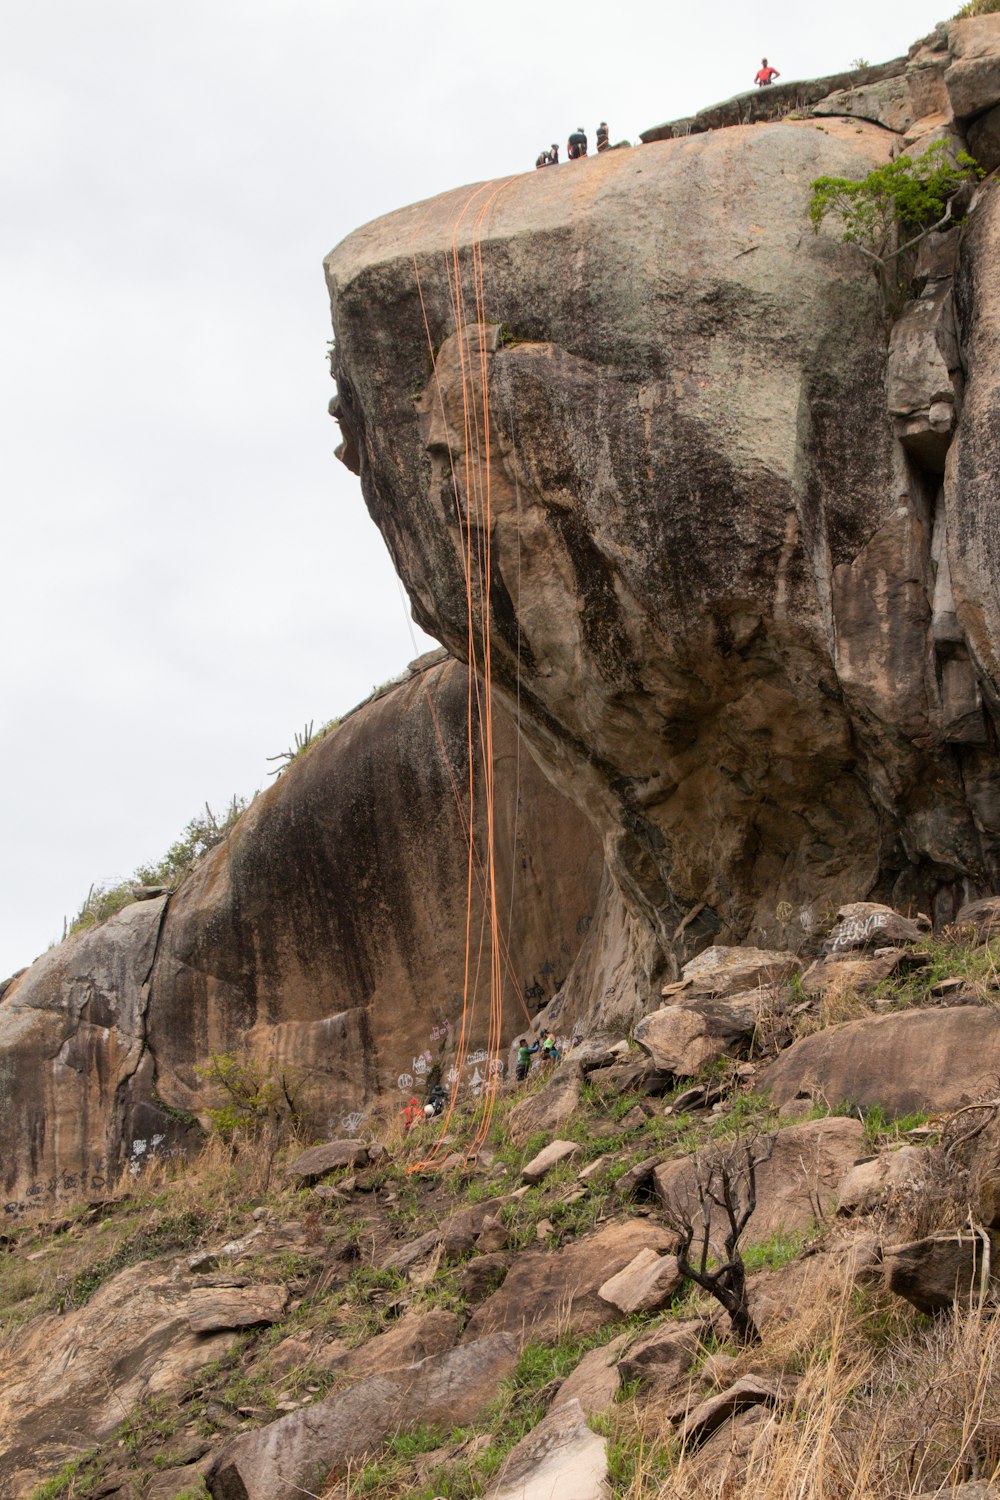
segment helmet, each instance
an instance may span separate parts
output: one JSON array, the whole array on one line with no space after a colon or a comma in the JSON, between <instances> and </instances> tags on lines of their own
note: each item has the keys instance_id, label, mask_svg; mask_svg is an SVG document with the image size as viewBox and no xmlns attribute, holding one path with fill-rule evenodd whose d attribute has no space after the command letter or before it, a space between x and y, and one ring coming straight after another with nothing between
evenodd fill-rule
<instances>
[{"instance_id":1,"label":"helmet","mask_svg":"<svg viewBox=\"0 0 1000 1500\"><path fill-rule=\"evenodd\" d=\"M432 1104L429 1103L424 1106L423 1114L428 1118L432 1117L434 1113L434 1108Z\"/></svg>"}]
</instances>

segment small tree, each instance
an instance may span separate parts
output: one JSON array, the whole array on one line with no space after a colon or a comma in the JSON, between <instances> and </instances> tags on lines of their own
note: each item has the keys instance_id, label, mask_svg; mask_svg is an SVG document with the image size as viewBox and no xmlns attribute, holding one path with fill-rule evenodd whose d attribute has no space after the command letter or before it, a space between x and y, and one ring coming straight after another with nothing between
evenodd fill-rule
<instances>
[{"instance_id":1,"label":"small tree","mask_svg":"<svg viewBox=\"0 0 1000 1500\"><path fill-rule=\"evenodd\" d=\"M815 234L829 215L842 222L842 241L852 245L871 262L881 290L884 310L890 318L898 313L910 292L898 273L889 269L930 233L952 222L955 195L963 184L984 174L971 156L963 150L953 157L946 142L938 140L916 159L902 154L859 180L827 176L813 180L808 212Z\"/></svg>"},{"instance_id":2,"label":"small tree","mask_svg":"<svg viewBox=\"0 0 1000 1500\"><path fill-rule=\"evenodd\" d=\"M693 1159L694 1180L687 1190L669 1202L663 1216L680 1241L677 1256L679 1270L721 1303L729 1317L734 1336L743 1346L760 1342L760 1334L750 1312L746 1286L746 1271L739 1242L756 1205L756 1170L772 1153L775 1138L755 1132L739 1135L730 1142L700 1153ZM717 1243L720 1227L723 1242ZM691 1259L692 1245L697 1247Z\"/></svg>"},{"instance_id":3,"label":"small tree","mask_svg":"<svg viewBox=\"0 0 1000 1500\"><path fill-rule=\"evenodd\" d=\"M288 1073L278 1071L273 1061L264 1062L251 1058L240 1059L233 1053L212 1054L207 1064L194 1068L197 1074L208 1082L218 1084L226 1095L225 1104L206 1110L211 1122L223 1139L228 1141L238 1134L255 1136L267 1131L276 1136L286 1121L295 1124L298 1120L297 1095L302 1080Z\"/></svg>"}]
</instances>

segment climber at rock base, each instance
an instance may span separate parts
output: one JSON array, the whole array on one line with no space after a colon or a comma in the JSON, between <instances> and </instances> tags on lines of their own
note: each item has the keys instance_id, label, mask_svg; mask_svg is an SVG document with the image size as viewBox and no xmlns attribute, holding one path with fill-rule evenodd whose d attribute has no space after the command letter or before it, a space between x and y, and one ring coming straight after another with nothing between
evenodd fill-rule
<instances>
[{"instance_id":1,"label":"climber at rock base","mask_svg":"<svg viewBox=\"0 0 1000 1500\"><path fill-rule=\"evenodd\" d=\"M440 1083L435 1083L428 1094L428 1098L423 1110L425 1118L431 1118L442 1113L447 1102L447 1094Z\"/></svg>"},{"instance_id":2,"label":"climber at rock base","mask_svg":"<svg viewBox=\"0 0 1000 1500\"><path fill-rule=\"evenodd\" d=\"M548 1031L541 1043L541 1059L543 1064L557 1064L560 1059L556 1038L553 1032Z\"/></svg>"},{"instance_id":3,"label":"climber at rock base","mask_svg":"<svg viewBox=\"0 0 1000 1500\"><path fill-rule=\"evenodd\" d=\"M528 1046L527 1038L521 1037L517 1043L518 1051L516 1065L516 1081L520 1083L526 1080L530 1067L531 1056L538 1052L540 1043L536 1041L533 1046Z\"/></svg>"},{"instance_id":4,"label":"climber at rock base","mask_svg":"<svg viewBox=\"0 0 1000 1500\"><path fill-rule=\"evenodd\" d=\"M755 84L759 87L763 87L770 86L776 78L780 77L780 73L768 64L767 58L762 58L762 65L755 77Z\"/></svg>"},{"instance_id":5,"label":"climber at rock base","mask_svg":"<svg viewBox=\"0 0 1000 1500\"><path fill-rule=\"evenodd\" d=\"M415 1096L411 1096L403 1110L404 1126L407 1131L413 1128L416 1123L424 1119L424 1110Z\"/></svg>"},{"instance_id":6,"label":"climber at rock base","mask_svg":"<svg viewBox=\"0 0 1000 1500\"><path fill-rule=\"evenodd\" d=\"M580 127L568 137L567 153L569 160L575 160L586 157L588 153L588 140L584 128Z\"/></svg>"},{"instance_id":7,"label":"climber at rock base","mask_svg":"<svg viewBox=\"0 0 1000 1500\"><path fill-rule=\"evenodd\" d=\"M607 123L602 121L597 128L596 137L596 144L597 152L600 153L610 149L609 134Z\"/></svg>"}]
</instances>

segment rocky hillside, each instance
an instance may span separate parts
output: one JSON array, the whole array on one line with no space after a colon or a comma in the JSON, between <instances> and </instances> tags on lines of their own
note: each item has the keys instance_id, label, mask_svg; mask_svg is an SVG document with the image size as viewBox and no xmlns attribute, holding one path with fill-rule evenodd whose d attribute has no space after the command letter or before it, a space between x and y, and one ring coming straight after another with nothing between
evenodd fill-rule
<instances>
[{"instance_id":1,"label":"rocky hillside","mask_svg":"<svg viewBox=\"0 0 1000 1500\"><path fill-rule=\"evenodd\" d=\"M14 1500L357 1500L539 1500L626 1500L953 1496L981 1500L1000 1471L1000 1092L1000 900L972 906L943 939L885 907L844 911L819 961L804 965L789 953L717 948L713 964L695 961L634 1038L595 1037L522 1085L506 1084L482 1147L470 1155L474 1110L405 1130L397 1113L375 1113L356 1136L308 1147L246 1135L229 1147L216 1140L193 1162L160 1162L108 1193L75 1199L57 1219L29 1215L5 1238L0 1263L0 1492ZM739 1163L754 1150L754 1205L735 1247L756 1338L739 1339L726 1309L685 1274L683 1224L701 1224L697 1187L714 1163ZM710 1203L715 1270L726 1225L722 1199ZM731 1192L746 1199L747 1179L734 1169Z\"/></svg>"},{"instance_id":2,"label":"rocky hillside","mask_svg":"<svg viewBox=\"0 0 1000 1500\"><path fill-rule=\"evenodd\" d=\"M356 471L422 624L445 645L307 749L186 879L54 948L0 991L0 1125L5 1185L0 1257L0 1495L11 1500L500 1500L983 1499L1000 1476L1000 978L1000 481L1000 205L993 175L968 184L887 299L864 256L828 222L813 235L807 209L818 176L861 178L907 151L971 149L987 174L1000 167L1000 14L950 22L891 64L738 98L593 159L458 190L361 228L328 257L342 458ZM564 1059L516 1083L512 1041L554 1027ZM444 1115L423 1119L432 1078L447 1085Z\"/></svg>"}]
</instances>

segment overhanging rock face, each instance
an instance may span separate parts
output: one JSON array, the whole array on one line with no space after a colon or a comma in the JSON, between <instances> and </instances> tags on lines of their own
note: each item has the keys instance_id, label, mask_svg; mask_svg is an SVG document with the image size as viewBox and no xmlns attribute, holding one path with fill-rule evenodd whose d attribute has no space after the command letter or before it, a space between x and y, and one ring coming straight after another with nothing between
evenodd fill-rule
<instances>
[{"instance_id":1,"label":"overhanging rock face","mask_svg":"<svg viewBox=\"0 0 1000 1500\"><path fill-rule=\"evenodd\" d=\"M776 946L816 929L822 910L870 895L932 903L946 917L959 893L994 886L998 859L994 726L964 649L935 640L935 579L948 545L939 480L902 447L886 403L887 341L867 264L832 232L813 237L805 214L814 177L862 175L887 158L894 135L855 117L712 130L449 194L365 226L328 257L341 421L348 452L422 622L459 655L469 648L463 549L469 532L482 536L488 412L493 673L498 692L520 703L523 732L551 774L586 810L606 840L614 886L604 897L605 919L620 935L588 970L587 984L651 992L654 978L713 939ZM463 326L454 315L453 246L462 272Z\"/></svg>"}]
</instances>

